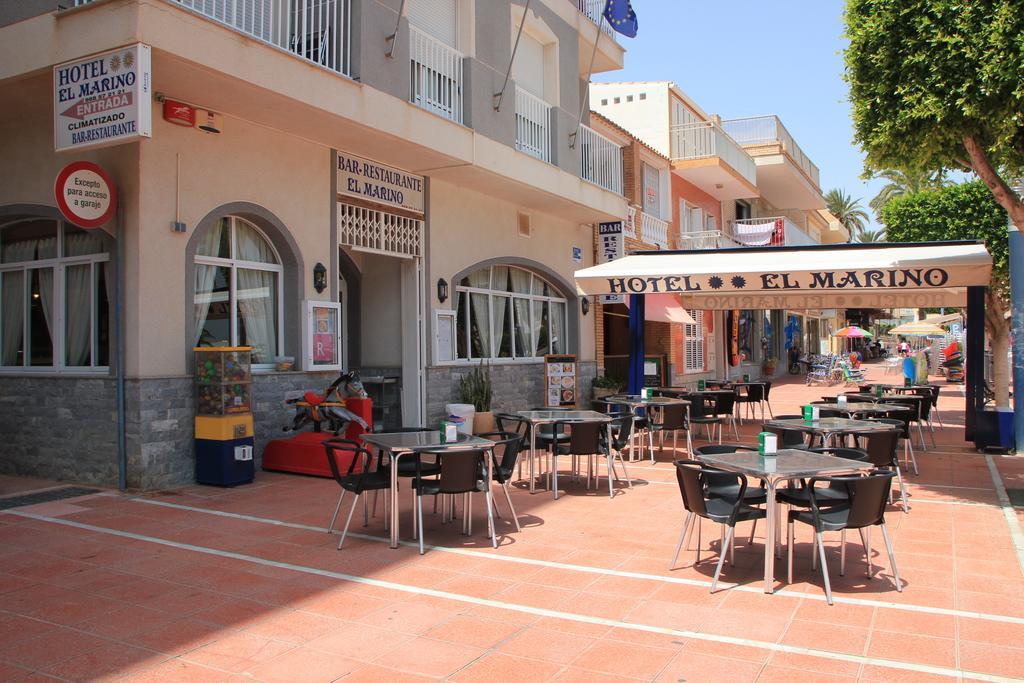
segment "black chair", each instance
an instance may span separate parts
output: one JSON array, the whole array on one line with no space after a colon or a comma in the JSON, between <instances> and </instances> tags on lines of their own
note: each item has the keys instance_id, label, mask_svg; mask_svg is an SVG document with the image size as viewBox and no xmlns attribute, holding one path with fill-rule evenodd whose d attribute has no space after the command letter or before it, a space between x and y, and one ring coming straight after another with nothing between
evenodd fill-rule
<instances>
[{"instance_id":1,"label":"black chair","mask_svg":"<svg viewBox=\"0 0 1024 683\"><path fill-rule=\"evenodd\" d=\"M735 398L735 402L740 409L744 406L746 406L748 418L754 419L753 407L756 404L760 406L761 414L761 419L763 422L764 414L765 386L760 383L751 383L739 386Z\"/></svg>"},{"instance_id":2,"label":"black chair","mask_svg":"<svg viewBox=\"0 0 1024 683\"><path fill-rule=\"evenodd\" d=\"M736 409L738 394L735 392L716 393L713 408L713 414L719 417L723 420L729 420L734 432L734 438L739 439L736 417ZM721 443L721 434L722 426L720 423L719 428L719 440Z\"/></svg>"},{"instance_id":3,"label":"black chair","mask_svg":"<svg viewBox=\"0 0 1024 683\"><path fill-rule=\"evenodd\" d=\"M508 486L512 480L516 464L523 445L523 436L517 432L498 431L479 434L480 438L486 438L496 442L492 454L493 481L498 482L501 486L511 513L517 531L521 530ZM485 477L485 473L481 473L481 478ZM495 513L498 508L495 504Z\"/></svg>"},{"instance_id":4,"label":"black chair","mask_svg":"<svg viewBox=\"0 0 1024 683\"><path fill-rule=\"evenodd\" d=\"M678 431L685 431L687 442L687 453L693 453L692 442L687 421L688 405L676 403L662 406L652 414L650 426L652 431L659 434L659 450L663 450L665 432L671 432L673 437L672 446L674 453L677 447ZM652 450L651 456L652 464L654 461L654 455Z\"/></svg>"},{"instance_id":5,"label":"black chair","mask_svg":"<svg viewBox=\"0 0 1024 683\"><path fill-rule=\"evenodd\" d=\"M338 438L323 441L329 466L333 477L342 490L326 533L331 534L346 493L355 494L337 548L342 548L358 499L367 491L388 491L390 487L390 477L388 471L370 470L373 460L371 452L354 441ZM364 498L364 526L368 525L368 514ZM341 466L339 462L348 459L348 467Z\"/></svg>"},{"instance_id":6,"label":"black chair","mask_svg":"<svg viewBox=\"0 0 1024 683\"><path fill-rule=\"evenodd\" d=\"M619 478L615 467L616 459L622 465L623 475L628 486L632 488L631 482L622 452L630 443L634 424L632 416L627 413L612 420L609 426L611 433L611 444L607 442L606 430L601 430L601 446L608 460L609 488L609 497L613 496L611 477Z\"/></svg>"},{"instance_id":7,"label":"black chair","mask_svg":"<svg viewBox=\"0 0 1024 683\"><path fill-rule=\"evenodd\" d=\"M727 530L720 548L719 558L710 590L714 593L726 555L733 541L735 526L738 522L760 519L767 515L764 509L752 507L745 502L747 482L746 476L705 467L696 462L680 460L675 462L677 479L684 506L688 513L669 570L675 567L679 554L693 527L697 527L698 539L697 562L699 564L701 519L708 519L724 526ZM708 493L709 475L729 476L740 488L735 500L713 497Z\"/></svg>"},{"instance_id":8,"label":"black chair","mask_svg":"<svg viewBox=\"0 0 1024 683\"><path fill-rule=\"evenodd\" d=\"M804 432L797 430L784 428L766 424L762 426L761 430L776 435L778 448L793 449L805 449L808 445ZM776 419L802 419L795 416L785 418L781 417Z\"/></svg>"},{"instance_id":9,"label":"black chair","mask_svg":"<svg viewBox=\"0 0 1024 683\"><path fill-rule=\"evenodd\" d=\"M810 508L810 491L806 480L800 480L797 486L788 486L777 491L777 501L795 507ZM825 507L847 502L848 498L844 487L838 486L830 486L825 488L819 488L815 493L819 507ZM821 447L805 449L811 452L826 454L842 458L864 462L869 462L869 454L862 449ZM845 534L842 541L845 545Z\"/></svg>"},{"instance_id":10,"label":"black chair","mask_svg":"<svg viewBox=\"0 0 1024 683\"><path fill-rule=\"evenodd\" d=\"M399 478L411 478L417 476L417 464L422 476L436 476L441 469L434 459L424 461L422 454L409 454L400 458L397 463L397 472ZM391 459L385 457L385 449L378 449L376 470L390 474ZM390 433L423 433L437 431L431 428L419 427L411 427L407 428L397 428L389 430ZM372 514L376 516L377 498L376 494L372 504Z\"/></svg>"},{"instance_id":11,"label":"black chair","mask_svg":"<svg viewBox=\"0 0 1024 683\"><path fill-rule=\"evenodd\" d=\"M770 417L774 418L770 404L770 393L772 386L772 381L763 381L764 391L764 401L765 405L768 409L769 415ZM763 419L763 413L762 416Z\"/></svg>"},{"instance_id":12,"label":"black chair","mask_svg":"<svg viewBox=\"0 0 1024 683\"><path fill-rule=\"evenodd\" d=\"M472 494L486 491L487 483L484 479L484 465L485 451L478 449L466 449L424 453L435 457L439 465L439 472L436 478L427 478L418 472L412 483L416 498L416 507L413 526L414 536L419 540L419 554L424 555L423 511L422 500L423 495L439 495L444 494L451 496L462 494L466 496L463 513L463 533L467 535L472 534ZM447 519L443 503L442 512L443 519ZM489 506L486 514L490 517L491 512ZM452 506L452 519L454 516L454 506ZM415 461L418 467L422 460Z\"/></svg>"},{"instance_id":13,"label":"black chair","mask_svg":"<svg viewBox=\"0 0 1024 683\"><path fill-rule=\"evenodd\" d=\"M722 442L721 434L722 418L715 413L716 402L713 395L703 394L694 394L683 397L690 401L690 407L688 421L688 431L692 431L692 425L705 425L705 432L710 442L714 437L714 425L718 425L718 443Z\"/></svg>"},{"instance_id":14,"label":"black chair","mask_svg":"<svg viewBox=\"0 0 1024 683\"><path fill-rule=\"evenodd\" d=\"M838 400L838 396L823 396L820 400L811 402L812 405L832 405L837 404Z\"/></svg>"},{"instance_id":15,"label":"black chair","mask_svg":"<svg viewBox=\"0 0 1024 683\"><path fill-rule=\"evenodd\" d=\"M708 475L708 493L710 497L716 497L734 501L740 494L740 488L736 483L734 475L727 472L724 476L712 473ZM741 452L757 452L756 447L739 444L712 444L696 448L693 455L698 456L715 455ZM744 502L749 505L765 504L767 497L763 481L761 486L756 488L747 487L744 496ZM754 529L751 531L751 543L754 535ZM756 530L756 520L754 520L754 527Z\"/></svg>"},{"instance_id":16,"label":"black chair","mask_svg":"<svg viewBox=\"0 0 1024 683\"><path fill-rule=\"evenodd\" d=\"M578 460L579 456L588 456L588 463L590 456L603 453L605 447L602 443L601 432L606 430L606 423L597 420L568 423L556 422L553 426L556 434L567 433L567 441L558 444L550 450L552 460L548 482L557 500L558 494L558 469L557 456L562 455L568 455L572 457L572 467L573 477L576 476ZM587 487L590 485L591 472L588 467Z\"/></svg>"},{"instance_id":17,"label":"black chair","mask_svg":"<svg viewBox=\"0 0 1024 683\"><path fill-rule=\"evenodd\" d=\"M945 428L938 409L938 400L940 392L940 388L937 386L928 386L926 387L920 387L916 389L916 393L929 396L931 403L931 411L933 411L940 424L940 429ZM929 425L931 428L931 420L928 419Z\"/></svg>"},{"instance_id":18,"label":"black chair","mask_svg":"<svg viewBox=\"0 0 1024 683\"><path fill-rule=\"evenodd\" d=\"M897 478L900 486L901 501L904 512L908 511L909 507L904 483L897 453L900 434L897 425L892 425L892 429L882 429L861 433L855 435L858 444L868 455L869 461L877 468L892 470Z\"/></svg>"},{"instance_id":19,"label":"black chair","mask_svg":"<svg viewBox=\"0 0 1024 683\"><path fill-rule=\"evenodd\" d=\"M886 402L895 405L904 405L913 409L908 413L904 413L901 419L906 419L911 429L916 428L919 437L920 445L924 451L928 449L925 440L921 422L926 420L930 414L931 404L930 398L926 397L923 400L918 398L897 398L887 399ZM933 443L934 446L934 435L932 435Z\"/></svg>"},{"instance_id":20,"label":"black chair","mask_svg":"<svg viewBox=\"0 0 1024 683\"><path fill-rule=\"evenodd\" d=\"M884 517L885 509L894 473L887 471L876 471L866 476L817 477L810 480L808 487L810 494L810 510L791 510L788 515L788 581L793 583L794 522L798 521L813 526L818 555L820 559L826 598L829 605L833 604L822 534L827 531L843 531L847 529L859 529L865 549L868 578L872 574L869 531L872 526L881 526L898 593L903 591ZM826 507L818 504L818 483L823 483L844 488L848 501L842 504ZM841 565L845 557L845 544L841 553Z\"/></svg>"},{"instance_id":21,"label":"black chair","mask_svg":"<svg viewBox=\"0 0 1024 683\"><path fill-rule=\"evenodd\" d=\"M912 469L915 476L919 474L912 442L911 430L910 413L904 410L894 410L885 412L882 416L874 416L867 419L892 425L896 428L903 443L904 458L904 463L909 465Z\"/></svg>"}]
</instances>

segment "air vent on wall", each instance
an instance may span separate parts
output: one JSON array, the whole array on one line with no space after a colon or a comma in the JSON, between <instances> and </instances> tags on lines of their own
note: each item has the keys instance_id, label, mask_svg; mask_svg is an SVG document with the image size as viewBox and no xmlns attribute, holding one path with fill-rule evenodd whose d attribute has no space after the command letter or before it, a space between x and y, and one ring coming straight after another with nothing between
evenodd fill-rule
<instances>
[{"instance_id":1,"label":"air vent on wall","mask_svg":"<svg viewBox=\"0 0 1024 683\"><path fill-rule=\"evenodd\" d=\"M520 236L529 237L531 236L531 218L529 214L522 213L518 213L518 231Z\"/></svg>"}]
</instances>

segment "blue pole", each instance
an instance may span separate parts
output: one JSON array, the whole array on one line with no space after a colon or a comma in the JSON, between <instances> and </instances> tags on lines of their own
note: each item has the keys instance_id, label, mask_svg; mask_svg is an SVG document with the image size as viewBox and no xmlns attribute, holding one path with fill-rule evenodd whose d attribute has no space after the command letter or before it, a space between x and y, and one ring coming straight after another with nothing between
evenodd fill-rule
<instances>
[{"instance_id":1,"label":"blue pole","mask_svg":"<svg viewBox=\"0 0 1024 683\"><path fill-rule=\"evenodd\" d=\"M1017 403L1024 388L1024 237L1014 224L1010 221L1008 238L1009 244L1009 267L1011 279L1011 335L1013 366L1014 422L1015 446L1018 452L1024 450L1024 409L1018 409Z\"/></svg>"},{"instance_id":2,"label":"blue pole","mask_svg":"<svg viewBox=\"0 0 1024 683\"><path fill-rule=\"evenodd\" d=\"M629 320L630 349L628 383L628 393L633 394L639 394L644 385L644 364L645 348L644 340L645 300L644 295L630 295Z\"/></svg>"}]
</instances>

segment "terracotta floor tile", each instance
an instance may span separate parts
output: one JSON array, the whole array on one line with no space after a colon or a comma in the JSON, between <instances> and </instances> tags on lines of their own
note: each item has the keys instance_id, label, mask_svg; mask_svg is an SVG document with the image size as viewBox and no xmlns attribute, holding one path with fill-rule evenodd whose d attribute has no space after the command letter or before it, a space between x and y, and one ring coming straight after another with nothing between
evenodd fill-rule
<instances>
[{"instance_id":1,"label":"terracotta floor tile","mask_svg":"<svg viewBox=\"0 0 1024 683\"><path fill-rule=\"evenodd\" d=\"M714 683L725 681L732 683L749 683L755 681L763 666L762 663L743 661L690 652L685 649L673 658L659 673L656 680L665 683L678 683L683 680L689 683L699 683L703 682Z\"/></svg>"},{"instance_id":2,"label":"terracotta floor tile","mask_svg":"<svg viewBox=\"0 0 1024 683\"><path fill-rule=\"evenodd\" d=\"M228 633L223 637L186 653L182 657L187 660L211 668L240 673L280 655L292 649L293 645L245 633Z\"/></svg>"},{"instance_id":3,"label":"terracotta floor tile","mask_svg":"<svg viewBox=\"0 0 1024 683\"><path fill-rule=\"evenodd\" d=\"M464 667L484 653L482 649L420 637L402 643L396 647L385 651L376 659L375 663L406 671L437 677L449 676Z\"/></svg>"},{"instance_id":4,"label":"terracotta floor tile","mask_svg":"<svg viewBox=\"0 0 1024 683\"><path fill-rule=\"evenodd\" d=\"M999 675L1013 678L1020 677L1024 669L1024 649L1007 647L980 643L961 641L959 646L960 666L966 672L973 672Z\"/></svg>"},{"instance_id":5,"label":"terracotta floor tile","mask_svg":"<svg viewBox=\"0 0 1024 683\"><path fill-rule=\"evenodd\" d=\"M434 681L434 678L412 674L381 666L369 664L362 666L344 677L345 683L415 683L421 681Z\"/></svg>"},{"instance_id":6,"label":"terracotta floor tile","mask_svg":"<svg viewBox=\"0 0 1024 683\"><path fill-rule=\"evenodd\" d=\"M949 667L955 667L955 641L951 639L905 634L897 634L885 631L873 631L867 653L869 657Z\"/></svg>"},{"instance_id":7,"label":"terracotta floor tile","mask_svg":"<svg viewBox=\"0 0 1024 683\"><path fill-rule=\"evenodd\" d=\"M321 635L306 642L308 648L326 652L352 659L368 662L376 660L382 651L390 650L412 640L413 636L353 622L337 622L334 626Z\"/></svg>"},{"instance_id":8,"label":"terracotta floor tile","mask_svg":"<svg viewBox=\"0 0 1024 683\"><path fill-rule=\"evenodd\" d=\"M796 679L802 678L806 676L806 671L798 669L786 668L768 664L762 670L757 678L758 683L765 682L790 683ZM813 678L814 681L829 682L857 681L857 675L846 675L831 673L816 672Z\"/></svg>"},{"instance_id":9,"label":"terracotta floor tile","mask_svg":"<svg viewBox=\"0 0 1024 683\"><path fill-rule=\"evenodd\" d=\"M188 652L225 636L226 632L224 628L215 624L184 618L164 624L129 639L132 644L170 655L176 656Z\"/></svg>"},{"instance_id":10,"label":"terracotta floor tile","mask_svg":"<svg viewBox=\"0 0 1024 683\"><path fill-rule=\"evenodd\" d=\"M878 609L875 618L873 625L874 630L947 638L954 638L956 634L956 618L948 615L915 612L892 609ZM1023 635L1024 627L1020 627Z\"/></svg>"},{"instance_id":11,"label":"terracotta floor tile","mask_svg":"<svg viewBox=\"0 0 1024 683\"><path fill-rule=\"evenodd\" d=\"M628 678L621 676L602 673L575 667L566 667L551 680L561 683L614 683L618 681L629 680L643 680L641 679Z\"/></svg>"},{"instance_id":12,"label":"terracotta floor tile","mask_svg":"<svg viewBox=\"0 0 1024 683\"><path fill-rule=\"evenodd\" d=\"M864 653L870 631L866 628L847 626L835 623L825 627L816 622L794 620L781 639L781 643L788 645L848 654L860 655Z\"/></svg>"},{"instance_id":13,"label":"terracotta floor tile","mask_svg":"<svg viewBox=\"0 0 1024 683\"><path fill-rule=\"evenodd\" d=\"M79 631L60 628L38 636L7 645L0 650L0 658L15 664L37 670L42 670L68 660L80 653L103 647L111 642Z\"/></svg>"},{"instance_id":14,"label":"terracotta floor tile","mask_svg":"<svg viewBox=\"0 0 1024 683\"><path fill-rule=\"evenodd\" d=\"M76 655L62 662L50 666L42 671L46 674L69 680L97 680L103 678L114 678L149 668L167 659L167 656L120 643L110 643Z\"/></svg>"},{"instance_id":15,"label":"terracotta floor tile","mask_svg":"<svg viewBox=\"0 0 1024 683\"><path fill-rule=\"evenodd\" d=\"M872 683L937 683L950 681L950 677L883 666L868 664L862 668L860 680Z\"/></svg>"},{"instance_id":16,"label":"terracotta floor tile","mask_svg":"<svg viewBox=\"0 0 1024 683\"><path fill-rule=\"evenodd\" d=\"M563 668L558 664L499 653L494 653L480 658L468 666L455 673L449 680L462 682L477 681L488 683L499 680L513 682L531 683L550 679Z\"/></svg>"},{"instance_id":17,"label":"terracotta floor tile","mask_svg":"<svg viewBox=\"0 0 1024 683\"><path fill-rule=\"evenodd\" d=\"M358 622L396 632L416 635L428 630L437 623L455 614L455 611L447 611L434 605L408 602L399 602L387 606L358 618Z\"/></svg>"},{"instance_id":18,"label":"terracotta floor tile","mask_svg":"<svg viewBox=\"0 0 1024 683\"><path fill-rule=\"evenodd\" d=\"M176 620L176 618L163 612L135 605L126 605L88 621L77 624L76 628L100 636L120 640L127 640L139 634L152 630Z\"/></svg>"},{"instance_id":19,"label":"terracotta floor tile","mask_svg":"<svg viewBox=\"0 0 1024 683\"><path fill-rule=\"evenodd\" d=\"M493 648L516 633L522 628L517 625L489 619L485 619L462 615L458 615L436 625L426 631L423 635L430 638L482 648Z\"/></svg>"},{"instance_id":20,"label":"terracotta floor tile","mask_svg":"<svg viewBox=\"0 0 1024 683\"><path fill-rule=\"evenodd\" d=\"M328 653L309 649L304 647L297 647L277 657L255 665L247 671L250 676L268 683L325 683L339 679L358 669L362 664L356 661Z\"/></svg>"},{"instance_id":21,"label":"terracotta floor tile","mask_svg":"<svg viewBox=\"0 0 1024 683\"><path fill-rule=\"evenodd\" d=\"M499 651L507 654L543 660L561 664L568 664L577 658L590 646L598 641L593 638L540 627L534 627L519 632L498 646Z\"/></svg>"},{"instance_id":22,"label":"terracotta floor tile","mask_svg":"<svg viewBox=\"0 0 1024 683\"><path fill-rule=\"evenodd\" d=\"M156 666L141 672L131 674L124 679L133 683L220 683L228 680L231 675L225 672L218 671L179 659L170 659Z\"/></svg>"},{"instance_id":23,"label":"terracotta floor tile","mask_svg":"<svg viewBox=\"0 0 1024 683\"><path fill-rule=\"evenodd\" d=\"M605 639L595 643L572 662L572 666L610 674L650 679L659 674L678 652L680 648L657 648Z\"/></svg>"}]
</instances>

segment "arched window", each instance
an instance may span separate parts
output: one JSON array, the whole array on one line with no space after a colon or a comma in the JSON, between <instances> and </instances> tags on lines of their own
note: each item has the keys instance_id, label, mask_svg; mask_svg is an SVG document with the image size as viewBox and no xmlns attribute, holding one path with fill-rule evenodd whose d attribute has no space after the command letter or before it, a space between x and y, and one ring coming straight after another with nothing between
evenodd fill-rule
<instances>
[{"instance_id":1,"label":"arched window","mask_svg":"<svg viewBox=\"0 0 1024 683\"><path fill-rule=\"evenodd\" d=\"M565 353L569 350L566 335L568 325L566 300L551 283L530 271L512 265L495 265L480 269L462 278L456 285L457 327L457 355L459 359L536 359L550 353Z\"/></svg>"},{"instance_id":2,"label":"arched window","mask_svg":"<svg viewBox=\"0 0 1024 683\"><path fill-rule=\"evenodd\" d=\"M50 218L30 218L16 221L0 227L0 365L8 369L72 371L106 370L109 364L109 313L113 295L113 276L106 247L99 231L87 231Z\"/></svg>"},{"instance_id":3,"label":"arched window","mask_svg":"<svg viewBox=\"0 0 1024 683\"><path fill-rule=\"evenodd\" d=\"M272 244L255 225L239 217L229 216L219 220L200 238L195 257L194 315L195 346L251 346L253 367L270 368L282 345L282 298L281 286L282 270L281 261Z\"/></svg>"}]
</instances>

